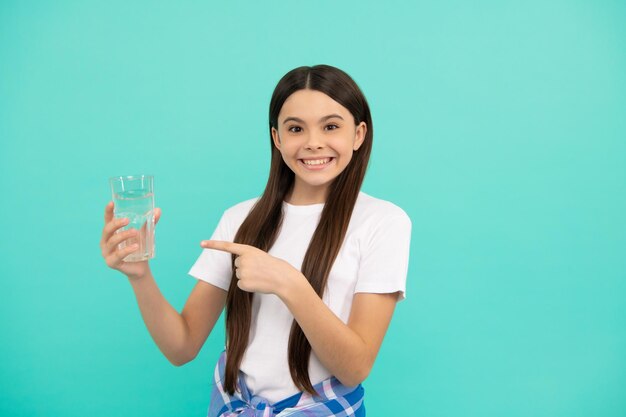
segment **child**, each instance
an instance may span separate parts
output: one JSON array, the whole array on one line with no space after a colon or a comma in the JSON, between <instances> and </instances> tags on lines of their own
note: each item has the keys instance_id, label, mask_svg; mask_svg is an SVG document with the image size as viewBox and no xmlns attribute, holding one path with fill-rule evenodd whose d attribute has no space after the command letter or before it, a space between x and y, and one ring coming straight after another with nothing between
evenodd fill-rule
<instances>
[{"instance_id":1,"label":"child","mask_svg":"<svg viewBox=\"0 0 626 417\"><path fill-rule=\"evenodd\" d=\"M106 208L102 250L108 266L126 273L135 292L146 326L160 349L172 363L179 366L195 358L222 311L226 307L226 346L215 368L215 381L208 416L255 415L270 416L365 416L362 382L371 370L397 302L404 299L412 222L403 210L391 203L360 192L372 148L373 130L369 107L357 84L344 72L327 64L310 67L299 67L287 73L277 84L270 102L269 126L272 152L269 178L263 195L226 209L209 241L200 242L204 249L188 273L198 280L180 316L162 297L146 262L126 263L122 261L133 249L116 250L118 243L133 236L133 232L113 233L124 224L113 218L111 202ZM161 210L155 209L156 222Z\"/></svg>"}]
</instances>

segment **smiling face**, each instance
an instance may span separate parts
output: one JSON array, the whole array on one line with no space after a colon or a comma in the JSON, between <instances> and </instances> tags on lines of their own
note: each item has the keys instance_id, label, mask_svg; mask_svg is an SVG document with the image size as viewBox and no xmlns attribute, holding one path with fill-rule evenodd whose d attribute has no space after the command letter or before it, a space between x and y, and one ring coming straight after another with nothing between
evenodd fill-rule
<instances>
[{"instance_id":1,"label":"smiling face","mask_svg":"<svg viewBox=\"0 0 626 417\"><path fill-rule=\"evenodd\" d=\"M337 176L348 166L353 154L363 143L367 127L364 121L355 126L355 121L350 111L324 93L316 90L304 89L295 92L286 99L278 116L278 132L275 128L271 129L274 144L280 152L285 163L295 174L294 186L287 198L288 203L300 205L325 202L328 187Z\"/></svg>"}]
</instances>

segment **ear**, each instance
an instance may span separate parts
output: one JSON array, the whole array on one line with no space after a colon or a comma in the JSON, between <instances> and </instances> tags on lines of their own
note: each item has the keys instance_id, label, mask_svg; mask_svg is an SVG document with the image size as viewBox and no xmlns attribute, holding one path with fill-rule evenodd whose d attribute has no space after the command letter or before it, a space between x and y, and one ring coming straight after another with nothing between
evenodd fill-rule
<instances>
[{"instance_id":1,"label":"ear","mask_svg":"<svg viewBox=\"0 0 626 417\"><path fill-rule=\"evenodd\" d=\"M362 121L359 125L356 126L355 133L355 139L353 145L353 150L356 151L359 149L364 141L367 130L367 126L365 122Z\"/></svg>"},{"instance_id":2,"label":"ear","mask_svg":"<svg viewBox=\"0 0 626 417\"><path fill-rule=\"evenodd\" d=\"M280 150L281 144L280 138L278 134L278 132L273 126L271 129L271 133L274 144L276 148Z\"/></svg>"}]
</instances>

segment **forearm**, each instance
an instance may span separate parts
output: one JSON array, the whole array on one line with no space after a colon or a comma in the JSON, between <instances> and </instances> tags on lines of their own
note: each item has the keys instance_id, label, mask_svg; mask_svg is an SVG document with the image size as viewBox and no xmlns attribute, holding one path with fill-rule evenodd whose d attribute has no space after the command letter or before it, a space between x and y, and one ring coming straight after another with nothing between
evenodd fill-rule
<instances>
[{"instance_id":1,"label":"forearm","mask_svg":"<svg viewBox=\"0 0 626 417\"><path fill-rule=\"evenodd\" d=\"M356 385L364 380L372 367L372 360L369 356L365 343L361 337L337 317L323 302L303 275L302 279L295 280L294 286L286 289L280 296L294 316L307 338L313 350L320 361L331 373L345 385L350 386Z\"/></svg>"},{"instance_id":2,"label":"forearm","mask_svg":"<svg viewBox=\"0 0 626 417\"><path fill-rule=\"evenodd\" d=\"M171 363L178 366L188 362L187 342L189 335L188 325L183 317L169 304L160 291L151 272L141 278L130 278L129 281L134 291L143 320L150 334L160 350Z\"/></svg>"}]
</instances>

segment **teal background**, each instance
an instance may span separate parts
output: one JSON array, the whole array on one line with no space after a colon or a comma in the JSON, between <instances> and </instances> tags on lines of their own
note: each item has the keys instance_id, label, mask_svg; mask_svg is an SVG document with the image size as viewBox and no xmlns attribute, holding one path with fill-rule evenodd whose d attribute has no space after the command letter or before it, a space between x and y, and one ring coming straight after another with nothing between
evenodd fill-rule
<instances>
[{"instance_id":1,"label":"teal background","mask_svg":"<svg viewBox=\"0 0 626 417\"><path fill-rule=\"evenodd\" d=\"M174 368L157 349L142 321L132 290L123 274L106 267L99 248L104 207L110 199L108 176L136 173L155 174L156 204L164 211L157 227L157 256L150 264L163 294L179 312L196 281L187 273L225 208L262 192L269 168L268 105L273 88L284 73L300 65L329 64L345 69L361 86L371 106L375 134L373 155L363 191L403 207L414 221L406 300L399 304L372 373L365 382L368 416L622 416L626 414L626 29L626 3L619 1L291 2L3 1L0 5L0 292L0 416L203 416L207 411L213 366L225 339L222 320L194 362Z\"/></svg>"}]
</instances>

